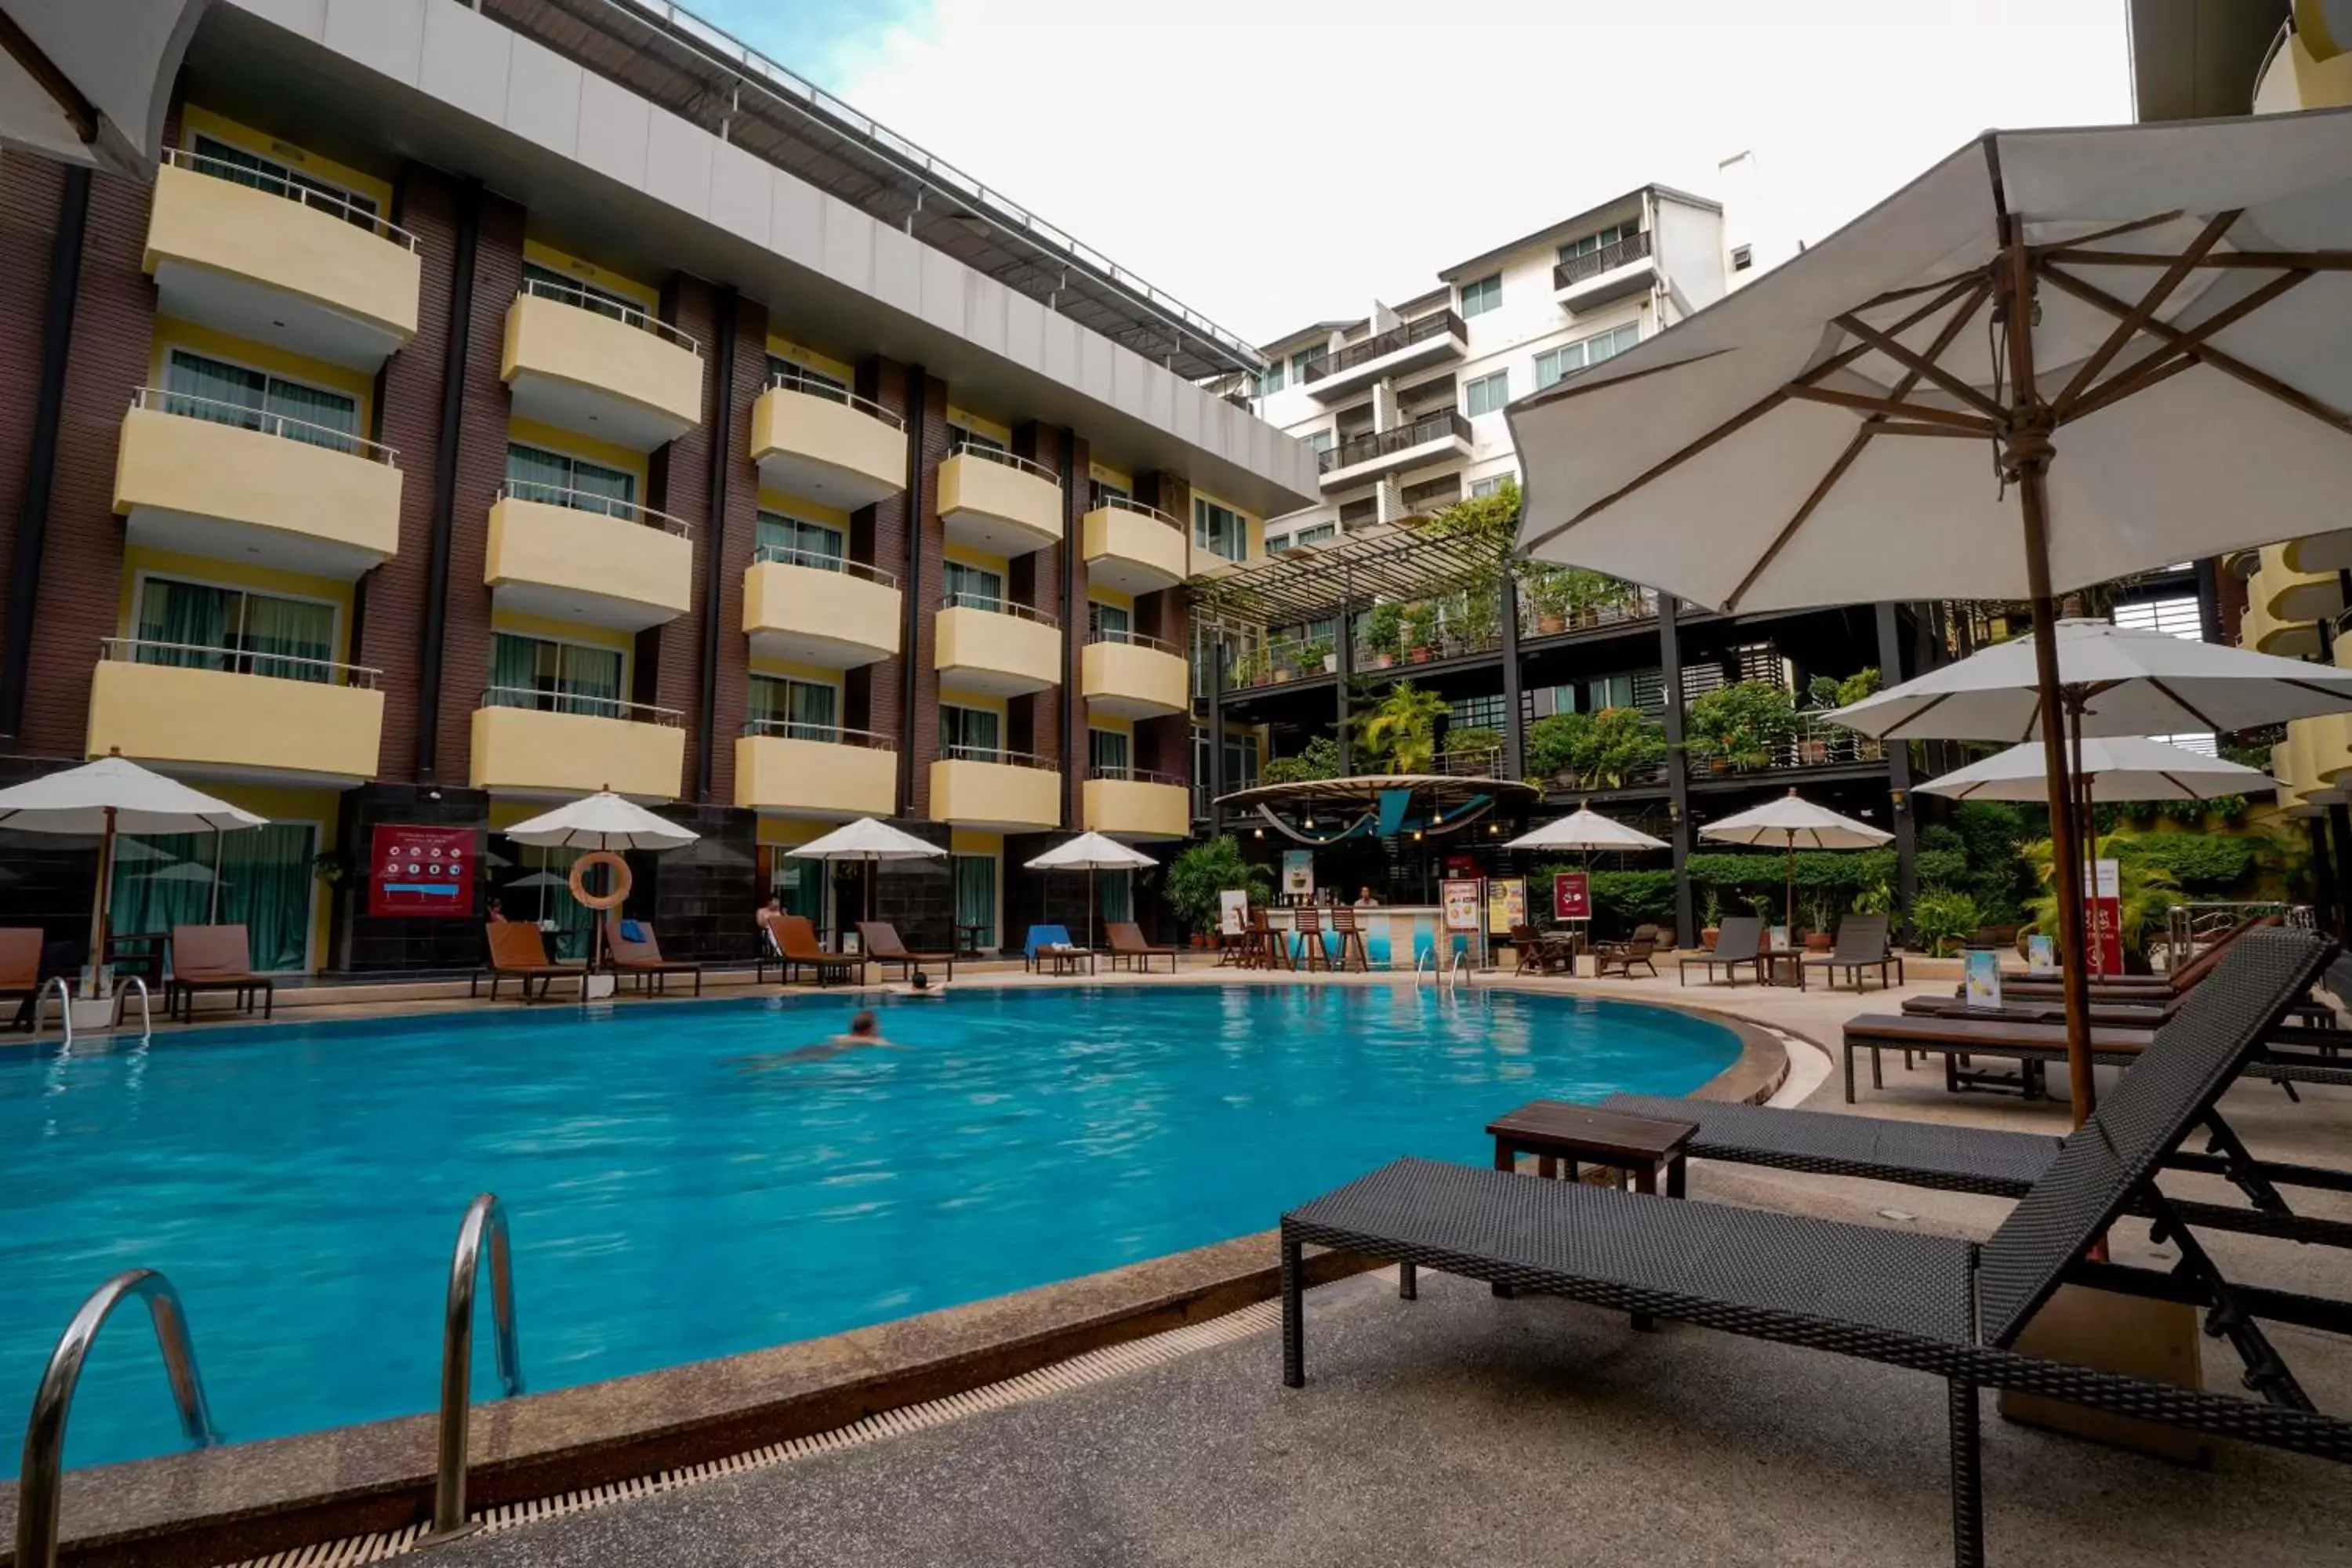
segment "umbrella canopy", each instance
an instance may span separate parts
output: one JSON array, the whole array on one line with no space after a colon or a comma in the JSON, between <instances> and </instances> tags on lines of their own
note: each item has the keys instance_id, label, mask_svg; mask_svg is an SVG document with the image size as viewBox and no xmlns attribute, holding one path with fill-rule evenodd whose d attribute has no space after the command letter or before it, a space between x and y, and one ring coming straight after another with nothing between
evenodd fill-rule
<instances>
[{"instance_id":1,"label":"umbrella canopy","mask_svg":"<svg viewBox=\"0 0 2352 1568\"><path fill-rule=\"evenodd\" d=\"M789 857L824 860L889 861L943 857L948 851L869 816L843 826L805 845L790 848Z\"/></svg>"},{"instance_id":2,"label":"umbrella canopy","mask_svg":"<svg viewBox=\"0 0 2352 1568\"><path fill-rule=\"evenodd\" d=\"M1587 851L1636 851L1669 848L1666 843L1599 814L1586 807L1509 841L1503 847L1513 849L1568 849Z\"/></svg>"},{"instance_id":3,"label":"umbrella canopy","mask_svg":"<svg viewBox=\"0 0 2352 1568\"><path fill-rule=\"evenodd\" d=\"M1787 795L1745 811L1702 826L1698 836L1727 842L1812 849L1848 849L1874 847L1889 841L1893 835L1802 799L1792 788Z\"/></svg>"},{"instance_id":4,"label":"umbrella canopy","mask_svg":"<svg viewBox=\"0 0 2352 1568\"><path fill-rule=\"evenodd\" d=\"M62 835L99 835L110 829L135 834L188 833L264 826L267 819L229 805L116 754L80 766L45 775L0 791L0 827Z\"/></svg>"},{"instance_id":5,"label":"umbrella canopy","mask_svg":"<svg viewBox=\"0 0 2352 1568\"><path fill-rule=\"evenodd\" d=\"M2079 705L2082 735L2125 737L2209 731L2224 733L2352 709L2352 669L2291 659L2087 619L2066 619L2054 626L2058 674L2071 714ZM2021 638L2001 643L1825 715L1832 721L1880 739L1961 739L2023 741L2039 733L2040 700L2032 642Z\"/></svg>"},{"instance_id":6,"label":"umbrella canopy","mask_svg":"<svg viewBox=\"0 0 2352 1568\"><path fill-rule=\"evenodd\" d=\"M1797 258L1639 346L1512 405L1508 417L1526 475L1521 552L1619 574L1726 612L1895 599L2027 599L2032 606L2053 837L2071 859L2077 816L2055 719L2062 702L2053 626L2058 591L2337 524L2352 460L2352 110L2180 124L1987 133ZM2065 965L2070 1089L2078 1120L2093 1106L2087 999L2079 963ZM2084 934L2080 889L2059 878L2061 952L2078 952Z\"/></svg>"},{"instance_id":7,"label":"umbrella canopy","mask_svg":"<svg viewBox=\"0 0 2352 1568\"><path fill-rule=\"evenodd\" d=\"M504 836L516 842L543 847L574 847L596 850L669 850L695 841L699 835L610 791L604 791L569 803L507 829Z\"/></svg>"},{"instance_id":8,"label":"umbrella canopy","mask_svg":"<svg viewBox=\"0 0 2352 1568\"><path fill-rule=\"evenodd\" d=\"M1045 870L1066 869L1120 869L1150 868L1158 864L1151 858L1101 834L1087 831L1024 863L1027 868Z\"/></svg>"},{"instance_id":9,"label":"umbrella canopy","mask_svg":"<svg viewBox=\"0 0 2352 1568\"><path fill-rule=\"evenodd\" d=\"M2271 789L2274 781L2259 770L2144 737L2085 738L2075 772L2086 784L2093 801L2202 800ZM2044 758L2039 742L2017 745L1918 786L1921 793L1958 799L2037 801L2046 797Z\"/></svg>"}]
</instances>

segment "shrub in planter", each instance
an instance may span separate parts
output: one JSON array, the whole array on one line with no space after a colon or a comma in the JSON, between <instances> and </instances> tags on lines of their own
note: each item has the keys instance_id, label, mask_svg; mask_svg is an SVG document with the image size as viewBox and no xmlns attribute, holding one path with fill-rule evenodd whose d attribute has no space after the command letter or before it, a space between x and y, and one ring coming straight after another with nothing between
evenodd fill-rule
<instances>
[{"instance_id":1,"label":"shrub in planter","mask_svg":"<svg viewBox=\"0 0 2352 1568\"><path fill-rule=\"evenodd\" d=\"M1438 638L1439 617L1435 605L1421 601L1410 606L1403 614L1402 631L1404 643L1413 662L1426 662L1432 656Z\"/></svg>"},{"instance_id":2,"label":"shrub in planter","mask_svg":"<svg viewBox=\"0 0 2352 1568\"><path fill-rule=\"evenodd\" d=\"M1964 892L1948 891L1922 892L1915 901L1910 918L1914 942L1930 953L1939 955L1955 951L1972 939L1980 923L1975 900Z\"/></svg>"},{"instance_id":3,"label":"shrub in planter","mask_svg":"<svg viewBox=\"0 0 2352 1568\"><path fill-rule=\"evenodd\" d=\"M1244 889L1252 902L1262 903L1271 900L1274 886L1266 868L1248 863L1234 836L1223 835L1189 846L1170 863L1165 880L1165 896L1180 919L1193 931L1212 934L1219 928L1220 894L1226 889Z\"/></svg>"},{"instance_id":4,"label":"shrub in planter","mask_svg":"<svg viewBox=\"0 0 2352 1568\"><path fill-rule=\"evenodd\" d=\"M1531 779L1540 782L1572 773L1582 734L1591 724L1591 716L1574 713L1558 713L1535 721L1527 731L1525 762Z\"/></svg>"},{"instance_id":5,"label":"shrub in planter","mask_svg":"<svg viewBox=\"0 0 2352 1568\"><path fill-rule=\"evenodd\" d=\"M1743 681L1707 692L1687 705L1685 729L1688 742L1733 772L1755 772L1772 766L1780 749L1795 735L1800 722L1789 694L1772 682Z\"/></svg>"},{"instance_id":6,"label":"shrub in planter","mask_svg":"<svg viewBox=\"0 0 2352 1568\"><path fill-rule=\"evenodd\" d=\"M1392 602L1376 605L1369 613L1365 621L1366 647L1376 661L1383 667L1394 661L1402 651L1404 613L1402 607Z\"/></svg>"},{"instance_id":7,"label":"shrub in planter","mask_svg":"<svg viewBox=\"0 0 2352 1568\"><path fill-rule=\"evenodd\" d=\"M1571 763L1580 779L1590 786L1617 789L1649 777L1666 758L1667 745L1664 725L1632 708L1609 708L1591 715L1571 741Z\"/></svg>"}]
</instances>

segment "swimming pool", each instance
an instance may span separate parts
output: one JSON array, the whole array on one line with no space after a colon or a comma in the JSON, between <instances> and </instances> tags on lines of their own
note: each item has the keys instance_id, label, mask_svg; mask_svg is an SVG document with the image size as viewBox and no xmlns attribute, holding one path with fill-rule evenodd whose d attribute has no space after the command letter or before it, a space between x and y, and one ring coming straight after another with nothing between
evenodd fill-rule
<instances>
[{"instance_id":1,"label":"swimming pool","mask_svg":"<svg viewBox=\"0 0 2352 1568\"><path fill-rule=\"evenodd\" d=\"M165 1035L146 1050L0 1049L0 1410L19 1423L49 1349L82 1297L119 1268L160 1267L184 1296L217 1426L235 1441L423 1411L434 1405L446 1261L463 1206L478 1191L498 1191L510 1214L526 1384L541 1391L803 1339L1045 1283L1271 1227L1281 1209L1402 1153L1486 1162L1485 1121L1528 1098L1688 1092L1735 1061L1741 1047L1730 1030L1675 1011L1554 996L1447 997L1408 987L1191 986L971 990L880 1008L887 1047L794 1055L842 1029L855 1003L814 995L583 1011L560 1006ZM152 1340L132 1310L102 1336L81 1383L68 1440L74 1466L142 1457L179 1447ZM487 1349L475 1360L480 1398L496 1393ZM16 1425L0 1441L14 1475Z\"/></svg>"}]
</instances>

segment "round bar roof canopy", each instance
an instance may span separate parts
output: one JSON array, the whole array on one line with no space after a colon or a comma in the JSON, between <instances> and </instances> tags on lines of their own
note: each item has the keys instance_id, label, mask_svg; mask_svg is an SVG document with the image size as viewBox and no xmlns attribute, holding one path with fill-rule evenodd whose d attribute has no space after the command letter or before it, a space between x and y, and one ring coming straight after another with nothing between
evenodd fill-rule
<instances>
[{"instance_id":1,"label":"round bar roof canopy","mask_svg":"<svg viewBox=\"0 0 2352 1568\"><path fill-rule=\"evenodd\" d=\"M1235 808L1306 806L1375 809L1383 796L1401 790L1423 798L1417 802L1444 811L1473 804L1482 796L1495 801L1530 802L1541 798L1538 789L1520 782L1488 777L1421 774L1375 774L1261 785L1217 797L1216 805Z\"/></svg>"}]
</instances>

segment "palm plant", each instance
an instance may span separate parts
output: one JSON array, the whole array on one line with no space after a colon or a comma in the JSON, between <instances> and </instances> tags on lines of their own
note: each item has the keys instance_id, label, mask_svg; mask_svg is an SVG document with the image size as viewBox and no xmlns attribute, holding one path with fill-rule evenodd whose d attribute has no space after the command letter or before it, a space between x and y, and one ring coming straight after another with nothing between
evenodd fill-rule
<instances>
[{"instance_id":1,"label":"palm plant","mask_svg":"<svg viewBox=\"0 0 2352 1568\"><path fill-rule=\"evenodd\" d=\"M1361 741L1369 755L1387 761L1390 773L1402 773L1426 772L1434 758L1436 721L1451 712L1450 706L1437 693L1416 688L1410 680L1396 684L1362 721Z\"/></svg>"},{"instance_id":2,"label":"palm plant","mask_svg":"<svg viewBox=\"0 0 2352 1568\"><path fill-rule=\"evenodd\" d=\"M2096 839L2095 858L2114 858L2117 864L2120 934L2127 952L2142 952L2145 931L2162 921L2168 908L2180 900L2180 885L2171 869L2147 860L2134 853L2137 841L2126 835L2108 835ZM2027 931L2054 935L2059 929L2051 840L2046 838L2024 845L2021 851L2034 869L2041 891L2024 904L2031 920ZM2068 868L2071 874L2081 876L2080 865Z\"/></svg>"}]
</instances>

